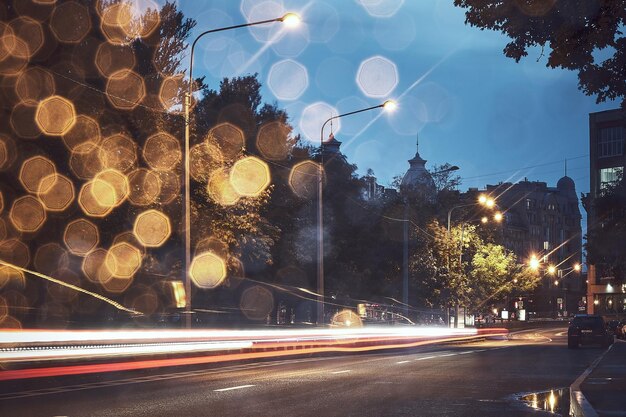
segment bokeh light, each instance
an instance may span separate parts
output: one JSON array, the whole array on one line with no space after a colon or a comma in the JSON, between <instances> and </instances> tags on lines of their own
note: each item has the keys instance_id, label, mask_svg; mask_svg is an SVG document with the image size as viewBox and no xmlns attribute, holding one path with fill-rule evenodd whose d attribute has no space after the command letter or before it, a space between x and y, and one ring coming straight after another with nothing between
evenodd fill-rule
<instances>
[{"instance_id":1,"label":"bokeh light","mask_svg":"<svg viewBox=\"0 0 626 417\"><path fill-rule=\"evenodd\" d=\"M193 179L197 181L207 181L213 171L222 167L224 159L220 150L217 146L218 145L205 141L204 142L191 147L189 152L190 174Z\"/></svg>"},{"instance_id":2,"label":"bokeh light","mask_svg":"<svg viewBox=\"0 0 626 417\"><path fill-rule=\"evenodd\" d=\"M30 193L38 193L40 190L40 184L45 177L56 174L56 168L53 162L48 158L41 156L34 156L23 162L19 174L19 180L23 187Z\"/></svg>"},{"instance_id":3,"label":"bokeh light","mask_svg":"<svg viewBox=\"0 0 626 417\"><path fill-rule=\"evenodd\" d=\"M249 156L237 161L232 167L230 173L230 182L235 191L242 196L251 197L255 197L264 191L269 186L271 181L269 168L265 162L253 156Z\"/></svg>"},{"instance_id":4,"label":"bokeh light","mask_svg":"<svg viewBox=\"0 0 626 417\"><path fill-rule=\"evenodd\" d=\"M102 248L97 248L86 255L82 263L82 271L89 281L101 284L108 281L112 278L112 271L107 267L106 263L107 251Z\"/></svg>"},{"instance_id":5,"label":"bokeh light","mask_svg":"<svg viewBox=\"0 0 626 417\"><path fill-rule=\"evenodd\" d=\"M14 140L10 137L0 134L0 171L3 171L11 167L17 158L19 154L17 147L15 145Z\"/></svg>"},{"instance_id":6,"label":"bokeh light","mask_svg":"<svg viewBox=\"0 0 626 417\"><path fill-rule=\"evenodd\" d=\"M74 184L70 179L63 175L59 174L53 174L43 178L39 184L38 195L39 199L47 211L60 212L68 208L75 198Z\"/></svg>"},{"instance_id":7,"label":"bokeh light","mask_svg":"<svg viewBox=\"0 0 626 417\"><path fill-rule=\"evenodd\" d=\"M309 199L315 196L317 191L320 175L322 175L322 181L324 178L324 171L322 166L315 162L307 160L296 164L291 170L289 176L289 185L294 194L299 197L305 199Z\"/></svg>"},{"instance_id":8,"label":"bokeh light","mask_svg":"<svg viewBox=\"0 0 626 417\"><path fill-rule=\"evenodd\" d=\"M398 71L396 66L393 62L386 58L381 56L374 56L363 61L359 67L357 74L356 80L359 87L364 94L369 97L382 98L388 97L398 84Z\"/></svg>"},{"instance_id":9,"label":"bokeh light","mask_svg":"<svg viewBox=\"0 0 626 417\"><path fill-rule=\"evenodd\" d=\"M78 43L87 35L91 28L91 19L87 7L74 1L69 1L61 3L55 7L50 20L50 28L57 39L62 42L71 43Z\"/></svg>"},{"instance_id":10,"label":"bokeh light","mask_svg":"<svg viewBox=\"0 0 626 417\"><path fill-rule=\"evenodd\" d=\"M50 276L56 270L69 267L69 257L67 251L55 242L50 242L39 247L35 253L33 261L35 269L39 272Z\"/></svg>"},{"instance_id":11,"label":"bokeh light","mask_svg":"<svg viewBox=\"0 0 626 417\"><path fill-rule=\"evenodd\" d=\"M161 183L158 175L154 172L144 168L140 168L132 172L128 175L130 193L128 198L131 204L142 206L150 205L156 201L160 194L161 190Z\"/></svg>"},{"instance_id":12,"label":"bokeh light","mask_svg":"<svg viewBox=\"0 0 626 417\"><path fill-rule=\"evenodd\" d=\"M78 196L78 203L84 213L92 217L104 217L112 211L113 205L102 205L98 200L94 191L94 183L91 180L82 186ZM115 189L109 185L110 189L106 191L110 195L115 195ZM98 182L99 188L101 190L106 188L106 183L102 182Z\"/></svg>"},{"instance_id":13,"label":"bokeh light","mask_svg":"<svg viewBox=\"0 0 626 417\"><path fill-rule=\"evenodd\" d=\"M97 226L89 220L83 219L75 219L66 226L63 236L63 240L66 246L71 253L78 256L86 256L97 247L100 239L99 232Z\"/></svg>"},{"instance_id":14,"label":"bokeh light","mask_svg":"<svg viewBox=\"0 0 626 417\"><path fill-rule=\"evenodd\" d=\"M156 173L159 178L161 186L160 189L160 193L158 197L158 202L162 205L166 205L172 203L176 198L181 196L181 182L179 177L176 173L169 171L156 171Z\"/></svg>"},{"instance_id":15,"label":"bokeh light","mask_svg":"<svg viewBox=\"0 0 626 417\"><path fill-rule=\"evenodd\" d=\"M170 111L180 110L182 106L184 94L186 93L185 88L185 79L184 74L177 74L177 75L165 77L161 85L159 92L159 99L164 109Z\"/></svg>"},{"instance_id":16,"label":"bokeh light","mask_svg":"<svg viewBox=\"0 0 626 417\"><path fill-rule=\"evenodd\" d=\"M110 168L115 169L121 172L126 173L134 168L137 162L137 148L135 142L125 134L119 133L107 137L103 140L99 148L102 161L102 165L106 168Z\"/></svg>"},{"instance_id":17,"label":"bokeh light","mask_svg":"<svg viewBox=\"0 0 626 417\"><path fill-rule=\"evenodd\" d=\"M239 304L241 312L249 319L258 321L266 319L269 314L274 310L274 298L272 292L263 286L259 285L255 285L245 289L242 293Z\"/></svg>"},{"instance_id":18,"label":"bokeh light","mask_svg":"<svg viewBox=\"0 0 626 417\"><path fill-rule=\"evenodd\" d=\"M10 119L10 123L13 130L19 137L26 139L34 139L40 137L41 131L38 126L34 121L36 116L37 106L26 103L18 103L12 108Z\"/></svg>"},{"instance_id":19,"label":"bokeh light","mask_svg":"<svg viewBox=\"0 0 626 417\"><path fill-rule=\"evenodd\" d=\"M30 52L28 44L23 40L11 32L10 34L5 34L2 38L0 43L6 45L3 48L5 53L0 52L6 56L0 61L0 75L9 76L16 76L27 66L30 56Z\"/></svg>"},{"instance_id":20,"label":"bokeh light","mask_svg":"<svg viewBox=\"0 0 626 417\"><path fill-rule=\"evenodd\" d=\"M50 96L54 95L55 91L55 83L52 74L48 71L39 67L29 67L19 75L15 84L15 91L21 101L28 104L36 106L38 102Z\"/></svg>"},{"instance_id":21,"label":"bokeh light","mask_svg":"<svg viewBox=\"0 0 626 417\"><path fill-rule=\"evenodd\" d=\"M14 227L21 232L36 232L42 227L47 218L45 209L41 202L35 197L29 195L18 198L14 201L10 211L9 217Z\"/></svg>"},{"instance_id":22,"label":"bokeh light","mask_svg":"<svg viewBox=\"0 0 626 417\"><path fill-rule=\"evenodd\" d=\"M18 43L16 44L17 50L13 50L13 55L17 54L22 55L29 59L39 52L44 43L44 33L42 24L28 16L24 15L12 20L9 24L16 38L24 42L25 49Z\"/></svg>"},{"instance_id":23,"label":"bokeh light","mask_svg":"<svg viewBox=\"0 0 626 417\"><path fill-rule=\"evenodd\" d=\"M58 283L52 282L48 282L47 289L50 296L53 300L64 303L67 303L73 300L78 296L78 292L74 289ZM55 271L51 274L52 277L67 284L80 287L80 278L75 272L67 268L63 268Z\"/></svg>"},{"instance_id":24,"label":"bokeh light","mask_svg":"<svg viewBox=\"0 0 626 417\"><path fill-rule=\"evenodd\" d=\"M0 242L0 259L17 267L26 268L30 261L30 252L28 247L26 244L15 238L11 238Z\"/></svg>"},{"instance_id":25,"label":"bokeh light","mask_svg":"<svg viewBox=\"0 0 626 417\"><path fill-rule=\"evenodd\" d=\"M150 247L159 247L163 245L171 235L171 227L169 217L161 212L156 210L148 210L139 214L136 219L134 224L133 231L137 239L143 246Z\"/></svg>"},{"instance_id":26,"label":"bokeh light","mask_svg":"<svg viewBox=\"0 0 626 417\"><path fill-rule=\"evenodd\" d=\"M194 258L190 266L189 275L196 286L207 289L212 289L217 287L223 282L226 277L226 266L224 260L217 255L211 252L204 252Z\"/></svg>"},{"instance_id":27,"label":"bokeh light","mask_svg":"<svg viewBox=\"0 0 626 417\"><path fill-rule=\"evenodd\" d=\"M221 151L221 155L226 159L231 160L235 159L241 152L245 145L245 140L243 131L231 123L225 122L217 125L210 129L205 140L209 143L214 143L218 145Z\"/></svg>"},{"instance_id":28,"label":"bokeh light","mask_svg":"<svg viewBox=\"0 0 626 417\"><path fill-rule=\"evenodd\" d=\"M296 100L305 92L308 86L309 82L307 69L302 64L290 59L286 59L273 64L269 72L267 84L275 97L281 100Z\"/></svg>"},{"instance_id":29,"label":"bokeh light","mask_svg":"<svg viewBox=\"0 0 626 417\"><path fill-rule=\"evenodd\" d=\"M404 3L404 0L357 0L357 4L358 2L367 12L367 13L374 17L385 18L391 17L397 13Z\"/></svg>"},{"instance_id":30,"label":"bokeh light","mask_svg":"<svg viewBox=\"0 0 626 417\"><path fill-rule=\"evenodd\" d=\"M75 147L71 154L69 162L70 169L78 178L86 180L92 179L96 174L102 170L104 166L102 157L101 156L102 152L99 146L91 142L86 142Z\"/></svg>"},{"instance_id":31,"label":"bokeh light","mask_svg":"<svg viewBox=\"0 0 626 417\"><path fill-rule=\"evenodd\" d=\"M333 315L331 319L331 325L335 326L344 327L362 327L363 325L361 318L353 311L348 309L345 309Z\"/></svg>"},{"instance_id":32,"label":"bokeh light","mask_svg":"<svg viewBox=\"0 0 626 417\"><path fill-rule=\"evenodd\" d=\"M120 2L118 3L108 4L102 7L100 27L103 34L110 43L117 45L129 44L132 40L125 29L131 25L132 17L132 12L130 3L126 2Z\"/></svg>"},{"instance_id":33,"label":"bokeh light","mask_svg":"<svg viewBox=\"0 0 626 417\"><path fill-rule=\"evenodd\" d=\"M102 76L109 77L118 71L127 70L132 70L136 64L136 58L131 46L115 45L107 42L103 42L98 47L95 58L95 65Z\"/></svg>"},{"instance_id":34,"label":"bokeh light","mask_svg":"<svg viewBox=\"0 0 626 417\"><path fill-rule=\"evenodd\" d=\"M112 276L118 278L124 278L128 279L133 277L140 268L142 261L142 254L139 249L128 243L124 242L115 244L108 250L105 261L108 269L112 272Z\"/></svg>"},{"instance_id":35,"label":"bokeh light","mask_svg":"<svg viewBox=\"0 0 626 417\"><path fill-rule=\"evenodd\" d=\"M107 169L100 172L94 177L92 191L99 204L106 206L116 207L120 205L128 198L130 191L130 187L128 179L123 173L114 169Z\"/></svg>"},{"instance_id":36,"label":"bokeh light","mask_svg":"<svg viewBox=\"0 0 626 417\"><path fill-rule=\"evenodd\" d=\"M84 152L85 148L80 148L81 145L90 144L93 146L99 144L101 140L101 132L98 123L93 119L84 115L77 115L75 125L61 137L63 142L69 151Z\"/></svg>"},{"instance_id":37,"label":"bokeh light","mask_svg":"<svg viewBox=\"0 0 626 417\"><path fill-rule=\"evenodd\" d=\"M242 1L240 9L247 22L253 22L274 19L285 15L286 11L283 6L281 1L277 0L264 0L262 1ZM278 22L266 25L253 26L248 28L253 37L260 43L272 42L276 42L285 31L284 25Z\"/></svg>"},{"instance_id":38,"label":"bokeh light","mask_svg":"<svg viewBox=\"0 0 626 417\"><path fill-rule=\"evenodd\" d=\"M240 200L240 195L236 192L231 183L229 175L225 169L218 169L213 172L209 178L207 185L207 192L209 195L216 203L227 206L236 204Z\"/></svg>"},{"instance_id":39,"label":"bokeh light","mask_svg":"<svg viewBox=\"0 0 626 417\"><path fill-rule=\"evenodd\" d=\"M163 132L159 132L149 137L146 141L143 147L143 157L148 165L153 169L159 171L170 171L175 169L182 159L182 153L179 141L170 134Z\"/></svg>"},{"instance_id":40,"label":"bokeh light","mask_svg":"<svg viewBox=\"0 0 626 417\"><path fill-rule=\"evenodd\" d=\"M107 80L106 89L107 97L111 104L118 109L125 110L133 110L143 100L146 94L146 90L143 78L134 71L127 69L122 69L111 74Z\"/></svg>"},{"instance_id":41,"label":"bokeh light","mask_svg":"<svg viewBox=\"0 0 626 417\"><path fill-rule=\"evenodd\" d=\"M23 272L13 267L4 265L0 265L0 290L8 284L14 282L23 283L25 278Z\"/></svg>"},{"instance_id":42,"label":"bokeh light","mask_svg":"<svg viewBox=\"0 0 626 417\"><path fill-rule=\"evenodd\" d=\"M256 141L257 148L264 158L270 160L282 160L286 159L292 146L289 136L290 132L290 127L283 123L278 121L273 121L262 125L259 129Z\"/></svg>"},{"instance_id":43,"label":"bokeh light","mask_svg":"<svg viewBox=\"0 0 626 417\"><path fill-rule=\"evenodd\" d=\"M320 137L320 130L324 122L331 117L339 114L335 108L324 102L317 102L308 106L304 109L300 118L300 129L303 135L310 141L319 145ZM341 127L341 119L337 119L333 121L333 130L335 133L339 131Z\"/></svg>"},{"instance_id":44,"label":"bokeh light","mask_svg":"<svg viewBox=\"0 0 626 417\"><path fill-rule=\"evenodd\" d=\"M113 240L112 246L121 243L127 243L141 251L142 257L146 254L145 248L137 238L133 231L126 231L116 235Z\"/></svg>"},{"instance_id":45,"label":"bokeh light","mask_svg":"<svg viewBox=\"0 0 626 417\"><path fill-rule=\"evenodd\" d=\"M197 243L195 249L194 254L197 254L205 252L211 252L223 259L227 259L229 255L228 245L221 240L215 237L211 236L211 237L204 238Z\"/></svg>"},{"instance_id":46,"label":"bokeh light","mask_svg":"<svg viewBox=\"0 0 626 417\"><path fill-rule=\"evenodd\" d=\"M74 106L69 100L57 95L53 95L41 101L37 108L35 120L42 132L51 136L60 136L68 132L73 126L76 121L76 115Z\"/></svg>"}]
</instances>

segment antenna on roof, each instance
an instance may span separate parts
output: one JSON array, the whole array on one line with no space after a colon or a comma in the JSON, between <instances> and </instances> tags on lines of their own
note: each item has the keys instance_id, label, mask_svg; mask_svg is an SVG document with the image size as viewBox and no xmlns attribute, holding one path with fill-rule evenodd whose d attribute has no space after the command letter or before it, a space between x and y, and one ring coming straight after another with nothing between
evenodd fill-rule
<instances>
[{"instance_id":1,"label":"antenna on roof","mask_svg":"<svg viewBox=\"0 0 626 417\"><path fill-rule=\"evenodd\" d=\"M565 176L567 176L567 159L565 159Z\"/></svg>"}]
</instances>

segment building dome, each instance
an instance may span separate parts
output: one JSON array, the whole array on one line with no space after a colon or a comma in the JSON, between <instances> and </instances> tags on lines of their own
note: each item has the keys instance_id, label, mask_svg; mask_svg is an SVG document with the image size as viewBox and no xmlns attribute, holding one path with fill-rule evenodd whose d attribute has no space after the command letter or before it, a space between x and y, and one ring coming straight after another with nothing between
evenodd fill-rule
<instances>
[{"instance_id":1,"label":"building dome","mask_svg":"<svg viewBox=\"0 0 626 417\"><path fill-rule=\"evenodd\" d=\"M436 190L434 181L430 173L426 170L425 165L426 161L419 154L419 143L417 141L415 157L409 160L410 167L403 177L401 184L401 190L409 192L411 191L426 195L429 198L434 198Z\"/></svg>"},{"instance_id":2,"label":"building dome","mask_svg":"<svg viewBox=\"0 0 626 417\"><path fill-rule=\"evenodd\" d=\"M557 183L557 189L560 191L574 191L575 194L575 184L572 178L568 177L569 176L565 176L561 178L560 178L558 182Z\"/></svg>"}]
</instances>

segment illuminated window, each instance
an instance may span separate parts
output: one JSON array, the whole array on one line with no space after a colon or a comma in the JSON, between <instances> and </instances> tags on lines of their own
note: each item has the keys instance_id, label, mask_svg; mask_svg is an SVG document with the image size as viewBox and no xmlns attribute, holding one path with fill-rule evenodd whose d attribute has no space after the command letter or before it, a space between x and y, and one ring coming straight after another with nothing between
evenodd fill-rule
<instances>
[{"instance_id":1,"label":"illuminated window","mask_svg":"<svg viewBox=\"0 0 626 417\"><path fill-rule=\"evenodd\" d=\"M599 132L598 145L598 158L624 155L623 154L624 148L624 127L620 126L615 126L613 127L601 128Z\"/></svg>"},{"instance_id":2,"label":"illuminated window","mask_svg":"<svg viewBox=\"0 0 626 417\"><path fill-rule=\"evenodd\" d=\"M602 191L619 180L623 172L623 167L612 167L608 168L603 168L599 170L599 177L600 185L599 189Z\"/></svg>"}]
</instances>

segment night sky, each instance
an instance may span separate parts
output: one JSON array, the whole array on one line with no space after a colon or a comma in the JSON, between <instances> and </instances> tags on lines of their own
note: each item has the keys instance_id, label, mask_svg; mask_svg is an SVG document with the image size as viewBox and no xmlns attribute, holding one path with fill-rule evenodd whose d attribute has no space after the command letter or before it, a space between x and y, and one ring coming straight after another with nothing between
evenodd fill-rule
<instances>
[{"instance_id":1,"label":"night sky","mask_svg":"<svg viewBox=\"0 0 626 417\"><path fill-rule=\"evenodd\" d=\"M453 6L453 0L408 1L390 0L242 1L177 0L180 9L198 22L192 36L209 29L277 17L290 10L299 13L305 23L296 29L286 29L280 23L208 35L198 43L193 76L205 75L207 84L216 90L222 77L259 73L265 102L275 101L289 112L291 124L308 139L318 144L320 124L333 114L343 113L382 103L387 98L397 99L399 107L392 115L376 110L347 118L334 125L335 134L350 162L358 164L360 174L372 168L381 184L386 185L408 169L408 161L415 153L416 136L419 132L420 155L428 161L427 168L447 162L461 167L462 189L524 179L545 181L552 187L564 173L564 159L568 158L568 175L574 179L578 193L589 191L588 136L588 113L618 107L618 103L595 104L595 99L578 91L576 73L546 68L547 57L537 48L518 64L501 53L508 40L502 35L464 25L464 11Z\"/></svg>"}]
</instances>

